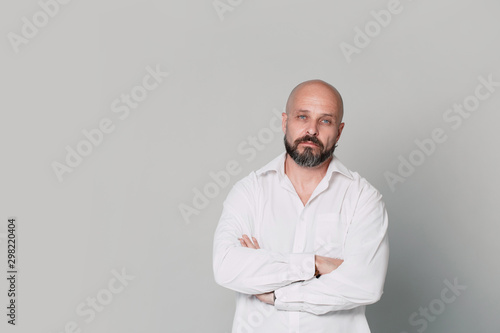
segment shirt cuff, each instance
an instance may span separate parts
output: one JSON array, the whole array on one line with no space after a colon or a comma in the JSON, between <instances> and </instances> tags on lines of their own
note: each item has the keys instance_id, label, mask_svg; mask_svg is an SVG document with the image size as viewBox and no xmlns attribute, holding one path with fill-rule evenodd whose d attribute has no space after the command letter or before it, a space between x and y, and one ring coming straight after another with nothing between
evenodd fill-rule
<instances>
[{"instance_id":1,"label":"shirt cuff","mask_svg":"<svg viewBox=\"0 0 500 333\"><path fill-rule=\"evenodd\" d=\"M280 288L274 291L275 298L274 305L277 310L294 311L302 311L302 307L303 303L296 300L298 292L298 287L296 283Z\"/></svg>"},{"instance_id":2,"label":"shirt cuff","mask_svg":"<svg viewBox=\"0 0 500 333\"><path fill-rule=\"evenodd\" d=\"M314 277L315 269L315 253L291 253L289 259L290 271L291 279L298 281L303 280L307 280Z\"/></svg>"}]
</instances>

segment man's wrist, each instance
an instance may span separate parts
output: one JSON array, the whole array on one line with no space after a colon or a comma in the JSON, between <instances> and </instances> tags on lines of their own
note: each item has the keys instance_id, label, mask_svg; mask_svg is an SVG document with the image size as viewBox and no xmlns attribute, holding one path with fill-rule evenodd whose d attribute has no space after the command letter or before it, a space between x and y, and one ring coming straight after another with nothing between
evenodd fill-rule
<instances>
[{"instance_id":1,"label":"man's wrist","mask_svg":"<svg viewBox=\"0 0 500 333\"><path fill-rule=\"evenodd\" d=\"M315 272L314 274L317 279L320 275L316 262L316 255L315 257Z\"/></svg>"}]
</instances>

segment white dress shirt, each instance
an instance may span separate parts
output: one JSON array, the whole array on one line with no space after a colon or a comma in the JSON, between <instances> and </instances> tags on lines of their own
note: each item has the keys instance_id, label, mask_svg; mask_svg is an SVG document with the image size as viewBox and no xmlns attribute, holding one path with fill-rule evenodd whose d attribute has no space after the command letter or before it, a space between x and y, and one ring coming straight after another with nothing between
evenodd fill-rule
<instances>
[{"instance_id":1,"label":"white dress shirt","mask_svg":"<svg viewBox=\"0 0 500 333\"><path fill-rule=\"evenodd\" d=\"M387 213L380 193L357 173L349 170L334 156L329 165L326 174L312 194L305 206L284 171L285 151L265 166L238 181L231 190L224 202L222 214L214 235L213 260L214 277L217 283L236 292L236 308L232 332L285 333L361 333L370 332L365 315L365 306L377 302L382 295L389 255L387 232L388 222ZM337 269L316 279L314 254L345 260ZM260 245L260 249L243 248L238 239L244 234L256 238ZM275 291L276 300L274 306L262 302L253 295Z\"/></svg>"}]
</instances>

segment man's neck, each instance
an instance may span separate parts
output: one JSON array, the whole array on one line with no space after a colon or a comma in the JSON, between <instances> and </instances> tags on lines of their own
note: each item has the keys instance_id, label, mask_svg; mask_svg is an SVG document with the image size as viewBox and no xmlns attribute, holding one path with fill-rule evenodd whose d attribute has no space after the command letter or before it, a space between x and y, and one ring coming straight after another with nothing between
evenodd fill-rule
<instances>
[{"instance_id":1,"label":"man's neck","mask_svg":"<svg viewBox=\"0 0 500 333\"><path fill-rule=\"evenodd\" d=\"M309 188L315 188L324 177L328 169L331 159L332 161L333 156L328 159L318 166L314 167L304 167L299 165L292 159L287 152L285 162L285 173L291 181L293 185L297 188L301 190L306 190Z\"/></svg>"}]
</instances>

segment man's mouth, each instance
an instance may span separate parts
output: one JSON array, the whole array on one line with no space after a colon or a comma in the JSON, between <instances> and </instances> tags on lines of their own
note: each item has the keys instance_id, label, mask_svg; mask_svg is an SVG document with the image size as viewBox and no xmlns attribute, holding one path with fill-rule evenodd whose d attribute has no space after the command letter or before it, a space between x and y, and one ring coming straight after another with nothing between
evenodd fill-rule
<instances>
[{"instance_id":1,"label":"man's mouth","mask_svg":"<svg viewBox=\"0 0 500 333\"><path fill-rule=\"evenodd\" d=\"M310 145L319 146L317 144L310 141L305 141L301 142L301 144L305 144Z\"/></svg>"}]
</instances>

